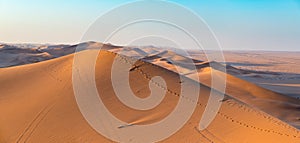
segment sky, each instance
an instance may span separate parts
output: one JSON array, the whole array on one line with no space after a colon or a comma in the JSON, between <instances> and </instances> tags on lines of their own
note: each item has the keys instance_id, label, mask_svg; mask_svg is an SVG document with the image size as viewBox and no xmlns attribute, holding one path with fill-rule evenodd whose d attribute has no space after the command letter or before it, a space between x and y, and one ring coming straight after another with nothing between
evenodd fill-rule
<instances>
[{"instance_id":1,"label":"sky","mask_svg":"<svg viewBox=\"0 0 300 143\"><path fill-rule=\"evenodd\" d=\"M220 42L224 50L259 50L282 51L300 51L300 0L196 0L170 0L170 1L181 5L191 10L204 19L211 28ZM102 15L114 8L132 1L124 0L75 0L71 1L51 0L0 0L0 42L9 43L25 43L74 44L80 42L82 36L93 22Z\"/></svg>"}]
</instances>

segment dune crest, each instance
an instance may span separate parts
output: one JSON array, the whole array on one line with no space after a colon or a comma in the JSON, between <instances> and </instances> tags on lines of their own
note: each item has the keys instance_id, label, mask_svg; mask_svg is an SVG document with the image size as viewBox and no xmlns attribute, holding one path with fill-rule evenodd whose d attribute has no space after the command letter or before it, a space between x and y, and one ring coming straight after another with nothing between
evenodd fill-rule
<instances>
[{"instance_id":1,"label":"dune crest","mask_svg":"<svg viewBox=\"0 0 300 143\"><path fill-rule=\"evenodd\" d=\"M0 121L0 142L100 142L112 142L92 129L83 117L79 110L75 100L72 85L72 72L73 54L34 64L0 69L0 110L1 114ZM285 103L295 103L288 98L257 87L260 91L252 91L246 87L254 86L242 80L229 76L229 86L227 89L226 98L222 101L222 106L213 122L205 130L201 131L197 128L211 91L209 81L209 74L212 69L205 66L200 73L201 83L198 83L189 78L185 79L192 87L201 84L201 90L198 101L191 101L197 104L195 111L187 123L176 133L162 142L228 142L232 143L237 142L285 142L296 143L300 141L300 135L299 130L284 122L278 118L266 113L272 105L260 105L260 101L274 104L268 100L275 101L281 101ZM156 60L158 58L142 59L137 62L142 66L138 68L151 77L159 74L166 82L168 86L163 89L168 90L161 104L153 109L146 111L133 110L123 105L116 97L112 87L110 78L111 70L111 65L114 59L119 54L106 50L102 50L98 56L96 68L96 81L99 92L104 92L99 96L104 101L107 108L118 118L128 123L127 129L132 125L136 125L149 124L163 119L171 112L176 105L179 99L178 95L180 88L179 74L172 70L172 65L164 60ZM130 84L135 95L142 97L149 94L149 78L146 77L137 70L133 70L130 74ZM75 54L87 54L97 52L97 50L86 50ZM253 106L264 107L265 112L261 111ZM276 109L285 109L280 102ZM181 58L175 58L174 61L180 62ZM243 88L242 84L250 85ZM198 61L200 66L202 61ZM118 129L122 129L122 124ZM186 68L184 64L182 69ZM166 55L159 55L162 57Z\"/></svg>"}]
</instances>

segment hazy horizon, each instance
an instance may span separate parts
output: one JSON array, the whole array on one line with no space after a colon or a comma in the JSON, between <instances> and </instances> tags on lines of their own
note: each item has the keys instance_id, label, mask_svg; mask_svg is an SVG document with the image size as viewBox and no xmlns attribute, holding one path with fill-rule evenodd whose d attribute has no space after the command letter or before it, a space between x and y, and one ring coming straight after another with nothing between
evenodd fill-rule
<instances>
[{"instance_id":1,"label":"hazy horizon","mask_svg":"<svg viewBox=\"0 0 300 143\"><path fill-rule=\"evenodd\" d=\"M227 52L298 52L296 53L300 52L300 49L294 50L273 50L255 49L222 49L222 51ZM50 45L76 45L82 43L93 42L102 43L104 42L96 41L88 41L76 43L9 43L1 42L0 40L0 44L13 45ZM137 47L145 47L152 46L158 48L174 48L169 46L163 45L164 46L154 45L130 45L128 46ZM185 48L175 48L181 50L194 51L198 50L199 52L199 49ZM103 43L106 44L111 44L117 46L123 46L125 45L121 45L110 43ZM219 51L217 50L205 50L201 49L200 51Z\"/></svg>"},{"instance_id":2,"label":"hazy horizon","mask_svg":"<svg viewBox=\"0 0 300 143\"><path fill-rule=\"evenodd\" d=\"M207 0L201 1L189 1L170 0L191 10L204 19L214 32L224 50L253 50L276 51L299 51L300 26L300 0L275 0L245 1L235 1L231 0L217 1L212 2ZM17 0L0 0L0 21L1 25L0 29L1 33L0 38L0 42L7 43L31 43L68 44L75 44L81 41L82 36L91 24L104 13L123 4L135 1L122 0L110 1L97 1L93 0L66 2L55 0L38 1L34 0L23 1Z\"/></svg>"}]
</instances>

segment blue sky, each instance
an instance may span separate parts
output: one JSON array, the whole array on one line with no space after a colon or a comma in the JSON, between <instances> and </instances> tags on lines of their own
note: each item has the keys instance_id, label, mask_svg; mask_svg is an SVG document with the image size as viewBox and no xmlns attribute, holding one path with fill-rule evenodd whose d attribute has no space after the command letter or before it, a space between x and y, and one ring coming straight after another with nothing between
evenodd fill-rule
<instances>
[{"instance_id":1,"label":"blue sky","mask_svg":"<svg viewBox=\"0 0 300 143\"><path fill-rule=\"evenodd\" d=\"M216 34L224 50L283 50L287 51L295 50L300 51L300 0L198 0L186 0L182 1L176 0L171 1L182 5L194 11L204 19ZM81 0L66 1L54 0L0 0L0 42L17 43L78 43L82 36L89 26L102 14L118 6L131 1L123 0Z\"/></svg>"}]
</instances>

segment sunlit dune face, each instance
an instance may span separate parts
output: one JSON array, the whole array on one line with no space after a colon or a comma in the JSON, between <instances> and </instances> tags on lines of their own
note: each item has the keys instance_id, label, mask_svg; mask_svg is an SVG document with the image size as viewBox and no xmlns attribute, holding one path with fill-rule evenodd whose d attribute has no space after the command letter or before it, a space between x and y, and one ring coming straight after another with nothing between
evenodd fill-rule
<instances>
[{"instance_id":1,"label":"sunlit dune face","mask_svg":"<svg viewBox=\"0 0 300 143\"><path fill-rule=\"evenodd\" d=\"M96 67L96 80L98 91L102 100L109 111L119 119L124 121L128 123L143 124L150 124L161 120L165 118L169 113L173 111L177 104L179 98L167 92L164 96L164 98L161 103L156 107L150 110L142 111L144 110L136 110L129 107L120 102L117 96L115 95L111 80L111 68L116 55L111 53L100 52ZM134 64L139 66L139 68L129 72L129 77L130 87L134 94L139 98L148 98L151 92L149 88L149 83L151 78L155 76L160 76L165 79L167 86L166 88L172 89L173 93L174 92L180 93L180 80L178 75L174 73L166 73L157 69L150 64L139 61ZM139 117L145 117L149 115L152 115L149 117L144 119ZM141 74L140 71L144 71L147 75ZM172 77L172 80L168 80L168 77ZM104 54L106 54L105 58L103 58ZM124 62L126 65L125 61L118 61L120 62ZM155 73L151 71L155 69ZM178 82L174 82L175 79ZM150 67L152 70L149 70ZM115 103L117 104L110 104Z\"/></svg>"}]
</instances>

